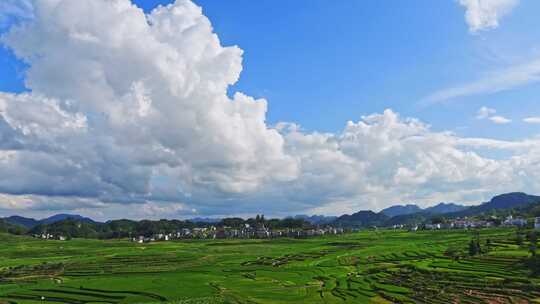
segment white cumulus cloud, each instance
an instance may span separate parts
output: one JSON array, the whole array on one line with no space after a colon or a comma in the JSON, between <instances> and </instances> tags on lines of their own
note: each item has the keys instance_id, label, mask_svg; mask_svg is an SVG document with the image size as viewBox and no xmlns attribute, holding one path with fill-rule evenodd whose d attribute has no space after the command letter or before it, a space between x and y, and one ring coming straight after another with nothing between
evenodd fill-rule
<instances>
[{"instance_id":1,"label":"white cumulus cloud","mask_svg":"<svg viewBox=\"0 0 540 304\"><path fill-rule=\"evenodd\" d=\"M0 93L0 211L21 210L40 212L47 210L80 210L105 217L169 217L195 215L228 215L261 213L284 214L317 210L337 213L369 208L377 209L398 201L435 202L446 200L470 202L480 200L502 191L540 191L540 154L538 141L503 142L486 139L460 138L449 132L436 132L419 120L401 117L391 109L346 124L340 133L305 132L295 123L280 123L275 128L266 124L267 101L239 92L228 95L227 89L239 79L242 68L242 50L235 46L223 46L200 8L188 0L180 0L146 14L128 0L33 0L33 17L14 24L0 40L29 65L25 82L31 93ZM484 150L510 150L512 158L492 159L482 155ZM488 110L485 117L494 118L495 113Z\"/></svg>"},{"instance_id":2,"label":"white cumulus cloud","mask_svg":"<svg viewBox=\"0 0 540 304\"><path fill-rule=\"evenodd\" d=\"M482 120L486 119L496 124L508 124L512 122L512 120L505 117L498 115L494 115L497 111L494 109L483 106L478 111L476 118L480 120Z\"/></svg>"},{"instance_id":3,"label":"white cumulus cloud","mask_svg":"<svg viewBox=\"0 0 540 304\"><path fill-rule=\"evenodd\" d=\"M242 67L242 51L237 47L223 47L200 8L189 1L178 1L174 4L156 9L148 15L127 0L110 1L98 0L67 1L37 0L33 2L35 18L13 27L1 40L29 65L25 81L32 94L2 94L0 101L4 142L13 142L9 164L0 169L4 173L11 169L15 177L0 184L3 191L9 193L68 194L70 188L76 194L95 195L102 199L116 199L123 196L145 199L155 195L178 198L189 197L198 191L212 192L216 194L254 191L264 183L290 180L296 176L297 162L283 152L284 141L280 134L265 125L266 102L237 92L231 99L226 94L227 87L237 81ZM174 189L156 192L173 182ZM61 186L60 179L78 184ZM14 171L26 168L28 177ZM33 163L40 160L49 164L38 164Z\"/></svg>"},{"instance_id":4,"label":"white cumulus cloud","mask_svg":"<svg viewBox=\"0 0 540 304\"><path fill-rule=\"evenodd\" d=\"M478 111L477 115L477 119L485 119L496 113L496 110L494 109L483 106Z\"/></svg>"},{"instance_id":5,"label":"white cumulus cloud","mask_svg":"<svg viewBox=\"0 0 540 304\"><path fill-rule=\"evenodd\" d=\"M519 0L459 0L459 3L466 8L465 18L469 28L470 32L474 33L479 31L493 29L499 27L499 20L506 15L511 12L514 7L519 3Z\"/></svg>"},{"instance_id":6,"label":"white cumulus cloud","mask_svg":"<svg viewBox=\"0 0 540 304\"><path fill-rule=\"evenodd\" d=\"M512 122L512 120L505 117L496 115L496 116L489 117L489 120L496 124L508 124Z\"/></svg>"}]
</instances>

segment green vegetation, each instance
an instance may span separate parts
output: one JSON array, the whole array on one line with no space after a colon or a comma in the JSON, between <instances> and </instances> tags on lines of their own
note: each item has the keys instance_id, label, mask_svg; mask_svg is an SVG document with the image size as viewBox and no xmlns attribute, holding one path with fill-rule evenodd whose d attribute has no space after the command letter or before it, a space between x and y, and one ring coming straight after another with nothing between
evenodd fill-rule
<instances>
[{"instance_id":1,"label":"green vegetation","mask_svg":"<svg viewBox=\"0 0 540 304\"><path fill-rule=\"evenodd\" d=\"M80 238L109 239L126 238L136 236L141 236L150 237L159 234L164 234L175 233L185 228L206 227L215 226L220 227L241 228L247 225L251 227L259 227L263 226L271 229L302 228L313 228L313 225L301 219L286 218L284 219L266 219L262 216L257 215L255 218L250 218L245 220L241 218L227 218L215 223L195 222L176 220L166 220L164 219L155 221L147 220L135 221L123 219L110 221L105 223L101 223L70 218L47 224L42 223L32 227L28 231L21 226L10 224L5 221L0 220L0 232L6 232L16 234L40 235L48 233L57 236L61 235L70 238Z\"/></svg>"},{"instance_id":2,"label":"green vegetation","mask_svg":"<svg viewBox=\"0 0 540 304\"><path fill-rule=\"evenodd\" d=\"M122 240L75 239L68 241L48 241L0 233L0 303L20 304L57 303L77 304L96 303L309 303L521 303L540 302L540 259L536 252L537 237L535 233L510 229L485 229L475 231L459 230L411 232L384 230L363 231L358 233L305 239L239 240L195 240L138 244ZM518 245L516 235L522 236Z\"/></svg>"},{"instance_id":3,"label":"green vegetation","mask_svg":"<svg viewBox=\"0 0 540 304\"><path fill-rule=\"evenodd\" d=\"M23 227L16 225L14 225L5 221L0 219L0 233L8 233L20 235L26 233L26 229Z\"/></svg>"}]
</instances>

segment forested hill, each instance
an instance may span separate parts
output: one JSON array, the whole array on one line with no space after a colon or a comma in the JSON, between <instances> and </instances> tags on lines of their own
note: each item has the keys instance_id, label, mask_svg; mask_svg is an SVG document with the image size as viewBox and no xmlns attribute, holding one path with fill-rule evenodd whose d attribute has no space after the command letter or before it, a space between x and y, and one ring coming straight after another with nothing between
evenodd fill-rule
<instances>
[{"instance_id":1,"label":"forested hill","mask_svg":"<svg viewBox=\"0 0 540 304\"><path fill-rule=\"evenodd\" d=\"M95 221L89 218L78 215L70 214L57 214L52 216L38 220L32 218L28 218L15 215L1 219L11 224L21 226L30 229L36 226L43 224L52 224L56 222L63 221L69 219L75 220L81 222L91 223L95 223Z\"/></svg>"},{"instance_id":2,"label":"forested hill","mask_svg":"<svg viewBox=\"0 0 540 304\"><path fill-rule=\"evenodd\" d=\"M524 193L516 192L514 193L510 193L499 195L494 197L489 201L476 206L472 206L464 210L458 212L450 213L449 216L454 217L475 216L483 213L496 211L499 210L522 208L527 206L527 205L540 203L540 196L529 195Z\"/></svg>"},{"instance_id":3,"label":"forested hill","mask_svg":"<svg viewBox=\"0 0 540 304\"><path fill-rule=\"evenodd\" d=\"M22 234L23 234L27 231L26 230L24 227L17 225L12 224L2 219L0 219L0 233Z\"/></svg>"},{"instance_id":4,"label":"forested hill","mask_svg":"<svg viewBox=\"0 0 540 304\"><path fill-rule=\"evenodd\" d=\"M497 215L501 217L514 213L526 217L533 217L540 216L540 196L529 195L524 193L515 192L496 196L489 201L476 206L467 207L451 203L447 204L442 203L430 208L422 209L413 207L416 205L394 206L383 210L379 213L375 213L371 211L362 211L349 215L344 215L338 218L334 223L339 226L346 227L362 227L404 225L412 225L430 222L434 220L438 222L445 219L451 219L467 217L477 217L482 218ZM415 210L421 210L417 212L412 212ZM388 216L392 214L395 216Z\"/></svg>"}]
</instances>

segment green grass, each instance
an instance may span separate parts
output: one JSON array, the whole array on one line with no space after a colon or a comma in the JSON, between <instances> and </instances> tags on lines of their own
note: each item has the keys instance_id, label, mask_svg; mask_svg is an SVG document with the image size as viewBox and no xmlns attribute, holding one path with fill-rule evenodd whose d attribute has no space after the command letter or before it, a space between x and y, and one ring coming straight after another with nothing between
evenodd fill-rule
<instances>
[{"instance_id":1,"label":"green grass","mask_svg":"<svg viewBox=\"0 0 540 304\"><path fill-rule=\"evenodd\" d=\"M97 240L47 241L0 234L0 303L60 303L75 304L98 303L172 303L185 304L244 303L519 303L540 302L540 280L530 276L530 271L522 264L528 255L526 247L519 247L511 242L516 232L508 229L481 230L481 239L491 238L493 250L480 256L466 257L467 244L474 235L469 231L439 231L410 233L402 231L368 231L345 235L306 239L187 241L136 244L124 240L102 241ZM453 259L444 254L449 247L461 250L461 259Z\"/></svg>"}]
</instances>

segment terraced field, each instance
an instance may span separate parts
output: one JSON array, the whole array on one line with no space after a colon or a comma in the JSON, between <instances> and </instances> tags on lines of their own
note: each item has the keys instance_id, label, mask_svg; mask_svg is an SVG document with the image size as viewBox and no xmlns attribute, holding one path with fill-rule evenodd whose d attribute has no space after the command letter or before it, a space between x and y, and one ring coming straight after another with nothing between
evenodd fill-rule
<instances>
[{"instance_id":1,"label":"terraced field","mask_svg":"<svg viewBox=\"0 0 540 304\"><path fill-rule=\"evenodd\" d=\"M527 241L521 247L514 243L515 231L509 229L499 230L493 229L480 231L480 242L490 239L489 252L472 257L467 254L468 242L476 236L470 231L407 232L403 231L369 231L339 236L305 239L200 241L186 241L139 244L122 241L74 240L68 242L35 240L30 238L0 235L0 303L58 303L75 304L98 303L112 304L131 303L527 303L540 302L540 280L532 276L524 262L528 258Z\"/></svg>"}]
</instances>

